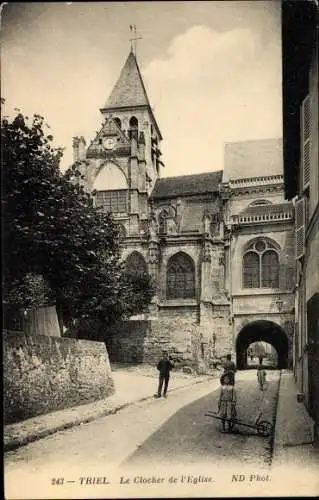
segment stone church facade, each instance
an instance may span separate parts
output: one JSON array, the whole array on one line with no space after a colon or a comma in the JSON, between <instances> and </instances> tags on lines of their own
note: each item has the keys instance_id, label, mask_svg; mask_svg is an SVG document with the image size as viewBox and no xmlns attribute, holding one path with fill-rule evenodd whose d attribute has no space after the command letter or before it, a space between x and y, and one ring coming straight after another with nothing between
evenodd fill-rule
<instances>
[{"instance_id":1,"label":"stone church facade","mask_svg":"<svg viewBox=\"0 0 319 500\"><path fill-rule=\"evenodd\" d=\"M75 137L73 143L74 161L81 171L85 188L94 195L95 204L111 212L121 228L122 258L136 270L146 271L152 276L158 289L148 314L117 326L113 349L113 360L154 362L165 348L174 356L198 367L230 352L243 367L249 343L263 339L276 347L282 367L289 363L293 328L294 289L293 206L284 201L282 166L282 141L275 139L226 144L224 170L177 177L161 177L163 166L161 148L162 136L147 95L135 55L131 51L112 92L101 111L104 121L101 129L87 146L83 137Z\"/></svg>"}]
</instances>

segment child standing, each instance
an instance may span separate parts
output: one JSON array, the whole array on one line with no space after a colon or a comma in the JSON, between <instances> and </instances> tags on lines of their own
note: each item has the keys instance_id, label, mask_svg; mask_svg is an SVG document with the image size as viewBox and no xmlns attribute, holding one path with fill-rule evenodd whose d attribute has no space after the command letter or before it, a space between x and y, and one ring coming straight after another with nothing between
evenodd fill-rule
<instances>
[{"instance_id":1,"label":"child standing","mask_svg":"<svg viewBox=\"0 0 319 500\"><path fill-rule=\"evenodd\" d=\"M219 414L222 419L222 427L223 431L226 431L226 422L228 426L228 431L231 431L234 425L237 414L236 409L236 392L234 387L231 383L231 379L227 373L220 378L221 383L221 387L219 400L218 405Z\"/></svg>"},{"instance_id":2,"label":"child standing","mask_svg":"<svg viewBox=\"0 0 319 500\"><path fill-rule=\"evenodd\" d=\"M266 380L266 372L262 365L259 365L257 369L257 378L260 390L262 390L263 391Z\"/></svg>"}]
</instances>

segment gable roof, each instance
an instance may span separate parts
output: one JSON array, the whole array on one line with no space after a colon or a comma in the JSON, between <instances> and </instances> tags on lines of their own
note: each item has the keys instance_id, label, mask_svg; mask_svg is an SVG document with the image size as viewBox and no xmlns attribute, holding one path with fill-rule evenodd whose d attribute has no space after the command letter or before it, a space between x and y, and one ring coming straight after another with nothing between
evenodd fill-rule
<instances>
[{"instance_id":1,"label":"gable roof","mask_svg":"<svg viewBox=\"0 0 319 500\"><path fill-rule=\"evenodd\" d=\"M103 146L101 143L101 139L105 136L112 136L117 138L115 147L117 151L130 148L130 145L129 141L113 117L108 117L105 122L92 140L87 150L87 158L91 158L104 157L105 151Z\"/></svg>"},{"instance_id":2,"label":"gable roof","mask_svg":"<svg viewBox=\"0 0 319 500\"><path fill-rule=\"evenodd\" d=\"M157 179L151 195L151 199L157 199L172 198L180 196L209 193L216 193L222 180L222 175L223 171L212 172L199 174Z\"/></svg>"},{"instance_id":3,"label":"gable roof","mask_svg":"<svg viewBox=\"0 0 319 500\"><path fill-rule=\"evenodd\" d=\"M145 106L150 106L150 105L139 68L137 62L135 55L131 51L122 69L118 79L103 109L112 108L110 109L126 107Z\"/></svg>"},{"instance_id":4,"label":"gable roof","mask_svg":"<svg viewBox=\"0 0 319 500\"><path fill-rule=\"evenodd\" d=\"M240 142L228 143L225 145L224 158L224 181L255 177L268 176L283 174L283 144L281 138L273 139L251 140Z\"/></svg>"},{"instance_id":5,"label":"gable roof","mask_svg":"<svg viewBox=\"0 0 319 500\"><path fill-rule=\"evenodd\" d=\"M113 117L107 117L107 118L101 129L100 134L102 133L106 135L116 135L120 134L125 137L121 128L118 124Z\"/></svg>"}]
</instances>

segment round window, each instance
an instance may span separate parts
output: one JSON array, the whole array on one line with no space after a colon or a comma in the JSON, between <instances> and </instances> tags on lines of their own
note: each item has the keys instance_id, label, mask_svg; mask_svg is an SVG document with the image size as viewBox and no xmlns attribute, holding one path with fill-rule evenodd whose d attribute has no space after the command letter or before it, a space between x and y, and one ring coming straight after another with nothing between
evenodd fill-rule
<instances>
[{"instance_id":1,"label":"round window","mask_svg":"<svg viewBox=\"0 0 319 500\"><path fill-rule=\"evenodd\" d=\"M255 245L255 249L259 252L263 252L265 250L266 246L264 242L262 241L257 241Z\"/></svg>"}]
</instances>

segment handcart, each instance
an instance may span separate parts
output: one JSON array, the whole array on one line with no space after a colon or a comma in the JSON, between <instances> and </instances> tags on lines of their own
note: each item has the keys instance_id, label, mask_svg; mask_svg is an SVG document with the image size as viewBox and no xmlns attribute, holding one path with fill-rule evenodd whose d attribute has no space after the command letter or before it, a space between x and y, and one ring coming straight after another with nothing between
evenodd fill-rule
<instances>
[{"instance_id":1,"label":"handcart","mask_svg":"<svg viewBox=\"0 0 319 500\"><path fill-rule=\"evenodd\" d=\"M256 429L258 436L264 437L268 437L272 435L273 431L273 426L270 422L265 420L261 420L262 415L260 413L257 419L254 424L248 424L241 421L236 418L228 420L229 424L229 431L230 433L235 424L241 426ZM219 420L225 420L220 416L210 411L206 411L205 415Z\"/></svg>"}]
</instances>

